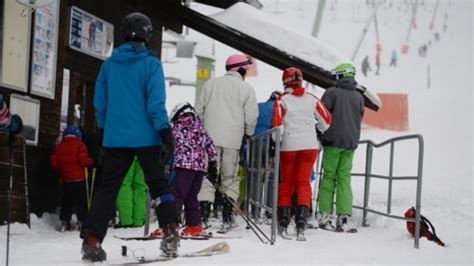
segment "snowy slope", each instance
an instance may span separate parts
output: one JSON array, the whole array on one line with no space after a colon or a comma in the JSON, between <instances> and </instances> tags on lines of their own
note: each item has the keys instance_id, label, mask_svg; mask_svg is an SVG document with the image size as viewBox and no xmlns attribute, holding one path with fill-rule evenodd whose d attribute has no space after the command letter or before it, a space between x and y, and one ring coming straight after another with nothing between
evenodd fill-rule
<instances>
[{"instance_id":1,"label":"snowy slope","mask_svg":"<svg viewBox=\"0 0 474 266\"><path fill-rule=\"evenodd\" d=\"M179 259L165 264L234 265L263 264L298 265L333 264L384 264L443 265L460 264L469 265L473 264L473 144L472 140L473 130L473 55L474 9L472 1L441 0L435 26L440 33L440 42L435 42L429 27L436 1L419 0L425 4L418 12L417 23L418 29L411 31L409 55L400 55L399 67L390 69L388 65L392 49L399 51L405 39L408 26L409 14L402 0L386 2L386 6L380 8L378 17L381 43L383 47L381 75L375 76L374 71L370 72L368 78L358 75L357 79L375 92L408 92L410 116L410 132L395 132L379 130L364 130L361 137L379 142L392 137L408 134L421 134L425 142L425 154L423 178L422 213L430 219L436 227L439 237L446 242L447 248L441 248L422 238L419 250L414 249L412 238L407 234L404 222L369 214L370 228L359 228L359 234L335 234L320 230L307 230L307 242L286 241L279 238L275 246L263 245L243 223L230 235L242 235L242 239L227 240L231 246L231 254L209 258ZM42 219L32 217L32 230L23 225L13 224L12 231L10 261L12 265L81 265L79 251L81 242L77 232L57 233L54 228L58 223L57 216L44 215ZM321 40L350 57L371 11L366 7L365 0L328 0L319 36ZM310 34L316 9L316 0L260 0L265 6L263 11L277 23L290 27L300 34ZM112 238L113 235L140 235L143 229L111 229L103 246L108 254L108 264L124 262L120 254L120 247L125 244L136 252L152 256L158 253L158 242L123 242ZM254 87L259 101L265 100L272 90L281 88L281 71L258 61L258 76L247 79ZM187 81L194 81L196 61L192 59L172 59L171 51L168 56L173 63L164 63L165 74ZM414 203L414 182L395 183L393 205L393 214L401 214ZM194 102L194 87L173 86L167 88L168 108L181 101ZM354 62L358 68L363 57L368 54L375 71L375 32L371 26ZM370 201L370 207L383 211L386 197L386 182L374 181ZM403 173L412 170L414 149L405 146L396 151L399 165L396 171ZM216 76L224 74L224 62L227 56L237 51L216 41ZM183 241L181 252L199 249L204 245L218 242L216 241ZM0 226L0 264L5 260L6 226ZM361 178L354 177L354 202L359 205L362 201ZM193 8L207 14L216 14L219 9L193 4ZM422 58L417 53L418 46L432 41L426 57ZM361 148L354 163L354 170L360 170L364 162L361 158ZM361 226L361 211L354 210L355 225ZM427 87L427 64L431 67L431 88ZM443 15L447 13L447 33L442 33ZM205 39L201 34L191 31L194 40ZM379 171L387 171L385 165L381 163L374 167ZM383 161L387 154L382 151L376 161ZM387 8L390 2L394 3L392 9ZM263 230L269 231L269 227L262 225ZM323 92L319 89L315 89L318 94Z\"/></svg>"}]
</instances>

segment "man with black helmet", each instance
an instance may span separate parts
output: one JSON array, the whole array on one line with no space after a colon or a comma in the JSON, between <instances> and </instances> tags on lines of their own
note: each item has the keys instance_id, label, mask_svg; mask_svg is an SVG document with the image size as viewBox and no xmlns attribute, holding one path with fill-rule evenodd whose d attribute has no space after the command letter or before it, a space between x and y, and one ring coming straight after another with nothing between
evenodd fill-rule
<instances>
[{"instance_id":1,"label":"man with black helmet","mask_svg":"<svg viewBox=\"0 0 474 266\"><path fill-rule=\"evenodd\" d=\"M161 249L166 256L177 256L177 249L179 245L178 224L178 214L175 203L175 197L164 173L164 167L172 155L173 143L165 105L165 87L162 66L155 53L148 48L152 30L152 24L148 17L140 13L133 13L126 16L122 22L122 27L125 43L114 50L112 56L103 63L96 81L95 93L93 103L96 110L97 125L103 132L104 161L103 172L103 181L94 197L91 208L82 228L81 236L84 240L82 246L83 259L90 261L106 261L106 254L101 245L105 236L110 218L110 210L114 208L116 197L125 175L136 155L144 172L151 196L155 203L158 221L164 236L161 245Z\"/></svg>"}]
</instances>

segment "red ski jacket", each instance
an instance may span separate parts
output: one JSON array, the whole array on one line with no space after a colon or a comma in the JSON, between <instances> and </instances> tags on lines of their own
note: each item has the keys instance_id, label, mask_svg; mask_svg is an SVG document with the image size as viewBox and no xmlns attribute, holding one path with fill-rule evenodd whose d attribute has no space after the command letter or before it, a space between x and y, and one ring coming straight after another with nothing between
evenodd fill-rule
<instances>
[{"instance_id":1,"label":"red ski jacket","mask_svg":"<svg viewBox=\"0 0 474 266\"><path fill-rule=\"evenodd\" d=\"M85 176L84 171L84 167L90 166L93 162L93 161L88 155L87 147L85 145L81 140L76 137L67 135L62 142L55 147L52 155L50 158L50 162L53 169L59 172L59 178L64 181L79 181L84 180Z\"/></svg>"}]
</instances>

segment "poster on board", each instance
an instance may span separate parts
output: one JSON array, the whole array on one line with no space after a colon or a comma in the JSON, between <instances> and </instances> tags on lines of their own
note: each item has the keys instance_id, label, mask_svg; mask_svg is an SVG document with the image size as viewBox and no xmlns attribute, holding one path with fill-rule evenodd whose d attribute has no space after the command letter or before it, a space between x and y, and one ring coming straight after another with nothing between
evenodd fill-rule
<instances>
[{"instance_id":1,"label":"poster on board","mask_svg":"<svg viewBox=\"0 0 474 266\"><path fill-rule=\"evenodd\" d=\"M63 70L62 97L61 106L60 129L59 135L61 135L63 131L67 126L68 114L69 95L70 85L70 70L65 68Z\"/></svg>"},{"instance_id":2,"label":"poster on board","mask_svg":"<svg viewBox=\"0 0 474 266\"><path fill-rule=\"evenodd\" d=\"M30 44L30 12L25 11L25 7L17 3L16 0L7 0L0 2L0 4L4 5L3 12L3 21L0 21L3 25L3 39L1 51L0 78L0 84L5 87L23 92L27 92L28 84Z\"/></svg>"},{"instance_id":3,"label":"poster on board","mask_svg":"<svg viewBox=\"0 0 474 266\"><path fill-rule=\"evenodd\" d=\"M113 25L85 11L72 5L70 14L69 39L69 44L70 48L103 60L111 55L113 48Z\"/></svg>"},{"instance_id":4,"label":"poster on board","mask_svg":"<svg viewBox=\"0 0 474 266\"><path fill-rule=\"evenodd\" d=\"M54 0L52 5L40 8L35 11L33 43L33 54L31 70L32 74L31 79L31 93L35 95L42 96L50 99L54 99L55 93L56 65L57 52L58 34L59 2L58 0Z\"/></svg>"},{"instance_id":5,"label":"poster on board","mask_svg":"<svg viewBox=\"0 0 474 266\"><path fill-rule=\"evenodd\" d=\"M27 96L23 96L16 94L11 94L10 99L10 113L19 115L22 120L23 124L23 129L19 135L23 136L26 140L27 144L36 146L38 144L39 128L40 106L40 101L36 99L31 98Z\"/></svg>"}]
</instances>

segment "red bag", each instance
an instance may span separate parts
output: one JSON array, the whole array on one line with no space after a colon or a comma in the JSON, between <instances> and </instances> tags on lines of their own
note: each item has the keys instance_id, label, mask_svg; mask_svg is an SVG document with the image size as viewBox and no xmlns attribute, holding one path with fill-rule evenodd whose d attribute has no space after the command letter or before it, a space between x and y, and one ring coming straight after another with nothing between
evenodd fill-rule
<instances>
[{"instance_id":1,"label":"red bag","mask_svg":"<svg viewBox=\"0 0 474 266\"><path fill-rule=\"evenodd\" d=\"M426 237L428 240L433 241L439 245L444 247L446 245L437 237L434 226L431 223L427 218L420 214L420 237ZM416 208L412 207L406 211L404 215L407 218L411 218L415 219L416 213ZM415 222L407 221L407 229L409 233L413 236L415 235ZM431 227L432 233L430 230Z\"/></svg>"}]
</instances>

